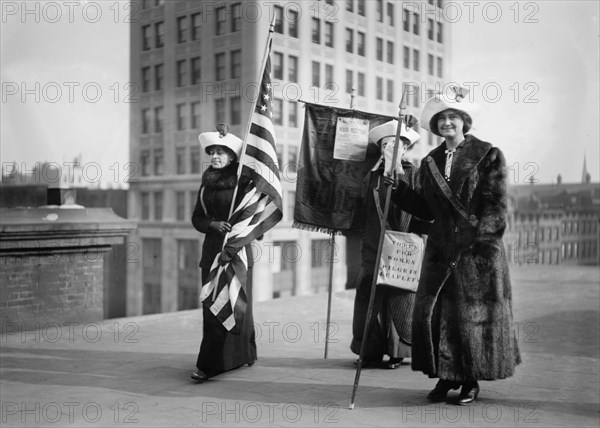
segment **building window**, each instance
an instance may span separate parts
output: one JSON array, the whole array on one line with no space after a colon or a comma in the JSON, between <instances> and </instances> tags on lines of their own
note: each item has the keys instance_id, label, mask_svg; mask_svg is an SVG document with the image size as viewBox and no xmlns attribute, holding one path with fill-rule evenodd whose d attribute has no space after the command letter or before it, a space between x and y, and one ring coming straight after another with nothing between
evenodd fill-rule
<instances>
[{"instance_id":1,"label":"building window","mask_svg":"<svg viewBox=\"0 0 600 428\"><path fill-rule=\"evenodd\" d=\"M413 49L413 68L415 71L419 71L420 66L419 65L419 57L420 55L419 50L415 49Z\"/></svg>"},{"instance_id":2,"label":"building window","mask_svg":"<svg viewBox=\"0 0 600 428\"><path fill-rule=\"evenodd\" d=\"M438 22L437 25L437 42L442 43L443 43L443 36L442 32L443 24L440 22Z\"/></svg>"},{"instance_id":3,"label":"building window","mask_svg":"<svg viewBox=\"0 0 600 428\"><path fill-rule=\"evenodd\" d=\"M434 22L430 17L428 20L428 30L427 28L428 38L430 40L434 40Z\"/></svg>"},{"instance_id":4,"label":"building window","mask_svg":"<svg viewBox=\"0 0 600 428\"><path fill-rule=\"evenodd\" d=\"M195 13L191 15L191 40L197 40L200 38L201 18L201 13Z\"/></svg>"},{"instance_id":5,"label":"building window","mask_svg":"<svg viewBox=\"0 0 600 428\"><path fill-rule=\"evenodd\" d=\"M298 119L297 106L297 102L295 101L288 101L288 126L291 127L298 127Z\"/></svg>"},{"instance_id":6,"label":"building window","mask_svg":"<svg viewBox=\"0 0 600 428\"><path fill-rule=\"evenodd\" d=\"M428 54L428 71L429 75L434 75L434 57L432 54Z\"/></svg>"},{"instance_id":7,"label":"building window","mask_svg":"<svg viewBox=\"0 0 600 428\"><path fill-rule=\"evenodd\" d=\"M151 117L150 110L149 108L145 108L143 109L142 110L142 134L146 134L150 132L150 127Z\"/></svg>"},{"instance_id":8,"label":"building window","mask_svg":"<svg viewBox=\"0 0 600 428\"><path fill-rule=\"evenodd\" d=\"M298 38L298 20L299 20L298 16L299 16L297 11L293 10L288 10L287 14L288 18L288 33L290 37Z\"/></svg>"},{"instance_id":9,"label":"building window","mask_svg":"<svg viewBox=\"0 0 600 428\"><path fill-rule=\"evenodd\" d=\"M313 60L312 65L312 86L319 87L320 87L320 63Z\"/></svg>"},{"instance_id":10,"label":"building window","mask_svg":"<svg viewBox=\"0 0 600 428\"><path fill-rule=\"evenodd\" d=\"M215 100L215 107L216 123L220 123L221 122L225 123L226 122L225 111L225 99L223 98L218 98L216 99Z\"/></svg>"},{"instance_id":11,"label":"building window","mask_svg":"<svg viewBox=\"0 0 600 428\"><path fill-rule=\"evenodd\" d=\"M288 148L288 160L287 171L290 172L295 173L297 172L298 154L298 147L295 145L289 145Z\"/></svg>"},{"instance_id":12,"label":"building window","mask_svg":"<svg viewBox=\"0 0 600 428\"><path fill-rule=\"evenodd\" d=\"M390 41L387 41L387 63L392 64L394 64L394 43Z\"/></svg>"},{"instance_id":13,"label":"building window","mask_svg":"<svg viewBox=\"0 0 600 428\"><path fill-rule=\"evenodd\" d=\"M297 83L298 82L297 71L298 65L297 67L298 61L297 57L293 56L289 55L291 56L288 56L288 81Z\"/></svg>"},{"instance_id":14,"label":"building window","mask_svg":"<svg viewBox=\"0 0 600 428\"><path fill-rule=\"evenodd\" d=\"M383 79L380 77L376 77L376 98L379 100L383 100Z\"/></svg>"},{"instance_id":15,"label":"building window","mask_svg":"<svg viewBox=\"0 0 600 428\"><path fill-rule=\"evenodd\" d=\"M150 32L150 25L145 25L143 26L142 27L142 50L147 50L151 49L150 42L151 35Z\"/></svg>"},{"instance_id":16,"label":"building window","mask_svg":"<svg viewBox=\"0 0 600 428\"><path fill-rule=\"evenodd\" d=\"M325 78L324 89L335 90L335 86L333 74L333 70L334 70L332 65L326 64L325 67Z\"/></svg>"},{"instance_id":17,"label":"building window","mask_svg":"<svg viewBox=\"0 0 600 428\"><path fill-rule=\"evenodd\" d=\"M387 101L390 102L394 102L394 81L390 79L387 79Z\"/></svg>"},{"instance_id":18,"label":"building window","mask_svg":"<svg viewBox=\"0 0 600 428\"><path fill-rule=\"evenodd\" d=\"M177 42L179 43L183 43L187 41L187 18L186 16L182 16L177 18Z\"/></svg>"},{"instance_id":19,"label":"building window","mask_svg":"<svg viewBox=\"0 0 600 428\"><path fill-rule=\"evenodd\" d=\"M334 47L334 30L333 23L329 22L325 22L325 46L330 47Z\"/></svg>"},{"instance_id":20,"label":"building window","mask_svg":"<svg viewBox=\"0 0 600 428\"><path fill-rule=\"evenodd\" d=\"M150 174L150 151L148 150L142 150L140 154L140 163L141 175L144 176L149 176Z\"/></svg>"},{"instance_id":21,"label":"building window","mask_svg":"<svg viewBox=\"0 0 600 428\"><path fill-rule=\"evenodd\" d=\"M185 174L185 164L186 156L185 158L186 148L184 147L177 147L176 150L175 154L176 160L176 173L179 174Z\"/></svg>"},{"instance_id":22,"label":"building window","mask_svg":"<svg viewBox=\"0 0 600 428\"><path fill-rule=\"evenodd\" d=\"M181 221L185 220L185 192L181 191L177 191L175 194L176 198L176 219L177 221Z\"/></svg>"},{"instance_id":23,"label":"building window","mask_svg":"<svg viewBox=\"0 0 600 428\"><path fill-rule=\"evenodd\" d=\"M388 24L393 27L394 25L394 4L388 2L387 4L387 8Z\"/></svg>"},{"instance_id":24,"label":"building window","mask_svg":"<svg viewBox=\"0 0 600 428\"><path fill-rule=\"evenodd\" d=\"M154 132L158 133L163 132L163 107L155 107L154 112Z\"/></svg>"},{"instance_id":25,"label":"building window","mask_svg":"<svg viewBox=\"0 0 600 428\"><path fill-rule=\"evenodd\" d=\"M241 97L238 96L230 98L230 105L231 113L230 117L232 126L233 125L237 125L241 123Z\"/></svg>"},{"instance_id":26,"label":"building window","mask_svg":"<svg viewBox=\"0 0 600 428\"><path fill-rule=\"evenodd\" d=\"M158 64L154 66L155 78L155 90L161 90L163 86L163 64Z\"/></svg>"},{"instance_id":27,"label":"building window","mask_svg":"<svg viewBox=\"0 0 600 428\"><path fill-rule=\"evenodd\" d=\"M273 110L273 121L275 125L283 125L283 103L281 99L273 99L272 112Z\"/></svg>"},{"instance_id":28,"label":"building window","mask_svg":"<svg viewBox=\"0 0 600 428\"><path fill-rule=\"evenodd\" d=\"M200 103L201 102L197 101L196 102L192 102L190 105L191 113L191 129L197 130L200 126Z\"/></svg>"},{"instance_id":29,"label":"building window","mask_svg":"<svg viewBox=\"0 0 600 428\"><path fill-rule=\"evenodd\" d=\"M162 21L160 22L155 23L155 46L156 48L160 48L164 46L164 26Z\"/></svg>"},{"instance_id":30,"label":"building window","mask_svg":"<svg viewBox=\"0 0 600 428\"><path fill-rule=\"evenodd\" d=\"M441 57L437 57L437 76L441 78L442 76L443 78L443 60Z\"/></svg>"},{"instance_id":31,"label":"building window","mask_svg":"<svg viewBox=\"0 0 600 428\"><path fill-rule=\"evenodd\" d=\"M220 7L218 7L215 12L216 12L216 35L220 35L224 34L225 30L226 15L226 11L224 6Z\"/></svg>"},{"instance_id":32,"label":"building window","mask_svg":"<svg viewBox=\"0 0 600 428\"><path fill-rule=\"evenodd\" d=\"M142 68L142 92L148 92L150 89L150 83L151 78L150 75L151 71L150 66L146 66Z\"/></svg>"},{"instance_id":33,"label":"building window","mask_svg":"<svg viewBox=\"0 0 600 428\"><path fill-rule=\"evenodd\" d=\"M346 10L349 12L353 12L354 10L354 0L346 0Z\"/></svg>"},{"instance_id":34,"label":"building window","mask_svg":"<svg viewBox=\"0 0 600 428\"><path fill-rule=\"evenodd\" d=\"M357 9L357 13L362 16L366 16L365 0L358 0Z\"/></svg>"},{"instance_id":35,"label":"building window","mask_svg":"<svg viewBox=\"0 0 600 428\"><path fill-rule=\"evenodd\" d=\"M154 199L154 220L160 221L163 217L163 193L162 191L158 191L153 193Z\"/></svg>"},{"instance_id":36,"label":"building window","mask_svg":"<svg viewBox=\"0 0 600 428\"><path fill-rule=\"evenodd\" d=\"M142 192L140 193L141 205L141 219L144 220L149 220L150 218L150 194L147 192Z\"/></svg>"},{"instance_id":37,"label":"building window","mask_svg":"<svg viewBox=\"0 0 600 428\"><path fill-rule=\"evenodd\" d=\"M419 35L420 31L420 21L419 23L420 16L418 13L414 13L413 16L414 21L413 22L413 32L415 35Z\"/></svg>"},{"instance_id":38,"label":"building window","mask_svg":"<svg viewBox=\"0 0 600 428\"><path fill-rule=\"evenodd\" d=\"M231 6L232 10L232 14L231 31L234 32L240 31L241 27L241 3L236 3Z\"/></svg>"},{"instance_id":39,"label":"building window","mask_svg":"<svg viewBox=\"0 0 600 428\"><path fill-rule=\"evenodd\" d=\"M183 130L185 129L186 115L185 108L186 110L186 105L182 103L176 105L176 114L177 130Z\"/></svg>"},{"instance_id":40,"label":"building window","mask_svg":"<svg viewBox=\"0 0 600 428\"><path fill-rule=\"evenodd\" d=\"M283 8L280 6L274 6L275 23L274 27L274 31L277 33L284 34L283 21Z\"/></svg>"},{"instance_id":41,"label":"building window","mask_svg":"<svg viewBox=\"0 0 600 428\"><path fill-rule=\"evenodd\" d=\"M361 72L358 72L358 79L357 77L358 85L358 95L361 96L365 96L365 74Z\"/></svg>"},{"instance_id":42,"label":"building window","mask_svg":"<svg viewBox=\"0 0 600 428\"><path fill-rule=\"evenodd\" d=\"M352 94L353 80L353 71L351 70L346 70L346 93Z\"/></svg>"},{"instance_id":43,"label":"building window","mask_svg":"<svg viewBox=\"0 0 600 428\"><path fill-rule=\"evenodd\" d=\"M196 309L199 305L199 289L198 284L200 280L199 276L198 261L199 257L198 242L196 239L185 239L181 240L177 239L177 275L178 303L177 310L185 310Z\"/></svg>"},{"instance_id":44,"label":"building window","mask_svg":"<svg viewBox=\"0 0 600 428\"><path fill-rule=\"evenodd\" d=\"M364 57L365 55L365 34L362 32L358 32L357 49L357 54Z\"/></svg>"},{"instance_id":45,"label":"building window","mask_svg":"<svg viewBox=\"0 0 600 428\"><path fill-rule=\"evenodd\" d=\"M420 106L420 102L419 87L415 87L415 91L413 101L414 99L413 106L418 108Z\"/></svg>"},{"instance_id":46,"label":"building window","mask_svg":"<svg viewBox=\"0 0 600 428\"><path fill-rule=\"evenodd\" d=\"M273 76L276 80L277 79L283 80L283 54L276 52L273 55Z\"/></svg>"},{"instance_id":47,"label":"building window","mask_svg":"<svg viewBox=\"0 0 600 428\"><path fill-rule=\"evenodd\" d=\"M181 87L185 85L186 68L187 64L185 59L183 60L178 60L176 64L177 79L176 83L177 87Z\"/></svg>"},{"instance_id":48,"label":"building window","mask_svg":"<svg viewBox=\"0 0 600 428\"><path fill-rule=\"evenodd\" d=\"M241 77L241 52L238 48L238 50L235 50L231 51L230 55L231 61L231 78L237 78Z\"/></svg>"},{"instance_id":49,"label":"building window","mask_svg":"<svg viewBox=\"0 0 600 428\"><path fill-rule=\"evenodd\" d=\"M354 40L353 39L354 32L352 29L346 28L346 51L350 53L353 53Z\"/></svg>"},{"instance_id":50,"label":"building window","mask_svg":"<svg viewBox=\"0 0 600 428\"><path fill-rule=\"evenodd\" d=\"M411 31L410 30L410 14L407 9L403 9L403 30L407 32Z\"/></svg>"},{"instance_id":51,"label":"building window","mask_svg":"<svg viewBox=\"0 0 600 428\"><path fill-rule=\"evenodd\" d=\"M225 53L220 53L215 55L215 64L216 68L215 72L216 80L220 81L225 79Z\"/></svg>"},{"instance_id":52,"label":"building window","mask_svg":"<svg viewBox=\"0 0 600 428\"><path fill-rule=\"evenodd\" d=\"M383 40L380 38L376 38L376 59L379 61L383 61Z\"/></svg>"},{"instance_id":53,"label":"building window","mask_svg":"<svg viewBox=\"0 0 600 428\"><path fill-rule=\"evenodd\" d=\"M288 191L287 194L287 201L286 220L289 221L293 221L293 217L295 206L295 191Z\"/></svg>"},{"instance_id":54,"label":"building window","mask_svg":"<svg viewBox=\"0 0 600 428\"><path fill-rule=\"evenodd\" d=\"M164 160L163 149L159 148L154 150L154 175L159 176L164 174Z\"/></svg>"},{"instance_id":55,"label":"building window","mask_svg":"<svg viewBox=\"0 0 600 428\"><path fill-rule=\"evenodd\" d=\"M383 0L376 0L376 18L378 22L383 22Z\"/></svg>"},{"instance_id":56,"label":"building window","mask_svg":"<svg viewBox=\"0 0 600 428\"><path fill-rule=\"evenodd\" d=\"M195 146L190 147L190 171L192 174L196 174L200 173L200 147L197 145L193 145Z\"/></svg>"},{"instance_id":57,"label":"building window","mask_svg":"<svg viewBox=\"0 0 600 428\"><path fill-rule=\"evenodd\" d=\"M191 58L190 62L191 74L191 79L190 84L193 85L200 83L201 75L201 58L199 57L193 57L195 58Z\"/></svg>"},{"instance_id":58,"label":"building window","mask_svg":"<svg viewBox=\"0 0 600 428\"><path fill-rule=\"evenodd\" d=\"M320 20L317 18L312 18L312 42L318 44L320 44Z\"/></svg>"}]
</instances>

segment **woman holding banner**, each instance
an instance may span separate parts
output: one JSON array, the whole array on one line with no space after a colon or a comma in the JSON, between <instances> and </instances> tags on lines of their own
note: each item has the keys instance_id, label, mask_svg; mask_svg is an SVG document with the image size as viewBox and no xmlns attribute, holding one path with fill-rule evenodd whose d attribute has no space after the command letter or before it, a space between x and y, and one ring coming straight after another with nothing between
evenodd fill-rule
<instances>
[{"instance_id":1,"label":"woman holding banner","mask_svg":"<svg viewBox=\"0 0 600 428\"><path fill-rule=\"evenodd\" d=\"M238 159L242 149L242 140L228 132L228 125L221 124L217 126L218 132L208 132L198 135L201 146L210 157L211 165L204 173L192 217L192 223L196 230L205 234L200 265L202 272L202 285L206 282L213 263L222 250L225 235L231 231L231 225L227 222L234 192L237 182ZM251 248L247 246L248 273L245 287L247 302L243 324L234 332L228 331L207 306L203 304L203 337L196 365L197 370L192 373L192 379L201 382L220 373L240 367L246 364L252 365L257 358L256 346L252 310L252 264L253 260ZM241 183L235 199L239 201L244 195L243 190L246 186Z\"/></svg>"},{"instance_id":2,"label":"woman holding banner","mask_svg":"<svg viewBox=\"0 0 600 428\"><path fill-rule=\"evenodd\" d=\"M365 203L362 223L365 227L361 245L361 267L357 280L352 329L354 333L350 348L355 354L360 355L377 254L381 225L378 213L382 208L385 198L384 174L392 170L391 162L398 121L393 120L373 128L369 133L369 144L381 152L381 158L365 179ZM384 367L394 369L400 366L403 359L410 357L411 316L414 300L413 292L387 286L378 286L375 295L372 318L366 340L362 367L370 367L381 366L384 353L390 357ZM402 156L421 136L413 129L403 125L400 136L400 144L398 149L396 170L399 178L411 188L415 186L416 168L412 163L402 160ZM412 216L392 204L388 212L387 229L404 232L408 231Z\"/></svg>"},{"instance_id":3,"label":"woman holding banner","mask_svg":"<svg viewBox=\"0 0 600 428\"><path fill-rule=\"evenodd\" d=\"M401 182L391 198L402 208L421 218L434 220L428 238L414 308L412 326L412 368L440 380L427 397L433 401L445 401L449 391L462 387L457 404L464 405L473 402L479 394L479 380L503 379L512 376L516 365L521 362L518 346L512 326L512 298L508 266L502 239L506 225L506 168L504 156L499 149L468 134L478 105L464 98L468 91L455 87L451 95L437 95L427 101L423 108L421 126L446 139L423 160L419 172L420 192Z\"/></svg>"}]
</instances>

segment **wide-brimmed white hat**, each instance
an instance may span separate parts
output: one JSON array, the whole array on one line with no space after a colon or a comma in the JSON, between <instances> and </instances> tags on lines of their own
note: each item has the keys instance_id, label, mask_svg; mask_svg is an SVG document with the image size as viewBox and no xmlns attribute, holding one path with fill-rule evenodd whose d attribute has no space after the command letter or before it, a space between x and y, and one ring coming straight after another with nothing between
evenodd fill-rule
<instances>
[{"instance_id":1,"label":"wide-brimmed white hat","mask_svg":"<svg viewBox=\"0 0 600 428\"><path fill-rule=\"evenodd\" d=\"M379 144L381 139L390 136L395 137L397 130L398 125L398 121L394 119L385 123L374 128L369 132L368 138L370 144ZM410 141L410 147L419 140L420 134L410 127L407 127L405 123L403 123L401 129L400 136Z\"/></svg>"},{"instance_id":2,"label":"wide-brimmed white hat","mask_svg":"<svg viewBox=\"0 0 600 428\"><path fill-rule=\"evenodd\" d=\"M240 158L243 141L235 135L227 132L229 127L220 125L218 127L219 131L215 132L207 132L201 133L198 137L202 149L207 153L208 148L212 146L222 146L228 148L236 155L237 159Z\"/></svg>"},{"instance_id":3,"label":"wide-brimmed white hat","mask_svg":"<svg viewBox=\"0 0 600 428\"><path fill-rule=\"evenodd\" d=\"M482 106L464 97L469 93L468 89L456 86L451 88L450 94L436 94L424 104L421 116L421 126L436 135L441 136L438 129L437 122L437 115L442 112L449 109L455 110L463 113L467 115L469 120L464 121L463 134L466 134L471 128L475 114L479 112Z\"/></svg>"}]
</instances>

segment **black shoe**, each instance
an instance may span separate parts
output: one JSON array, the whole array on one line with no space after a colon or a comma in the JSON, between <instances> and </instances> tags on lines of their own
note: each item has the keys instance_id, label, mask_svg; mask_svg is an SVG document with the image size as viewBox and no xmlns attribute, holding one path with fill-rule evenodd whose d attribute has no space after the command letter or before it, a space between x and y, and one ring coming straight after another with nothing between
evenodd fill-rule
<instances>
[{"instance_id":1,"label":"black shoe","mask_svg":"<svg viewBox=\"0 0 600 428\"><path fill-rule=\"evenodd\" d=\"M247 364L248 367L252 367L255 363L255 359L254 361L252 361L248 363Z\"/></svg>"},{"instance_id":2,"label":"black shoe","mask_svg":"<svg viewBox=\"0 0 600 428\"><path fill-rule=\"evenodd\" d=\"M199 382L203 382L207 380L208 380L208 376L202 371L200 369L196 369L191 375L191 378L196 381Z\"/></svg>"},{"instance_id":3,"label":"black shoe","mask_svg":"<svg viewBox=\"0 0 600 428\"><path fill-rule=\"evenodd\" d=\"M400 367L402 363L403 359L404 358L390 358L386 363L386 368L389 369L395 369Z\"/></svg>"},{"instance_id":4,"label":"black shoe","mask_svg":"<svg viewBox=\"0 0 600 428\"><path fill-rule=\"evenodd\" d=\"M461 390L457 404L462 405L466 405L474 402L478 395L480 391L479 384L475 381L476 382L471 382L464 384Z\"/></svg>"},{"instance_id":5,"label":"black shoe","mask_svg":"<svg viewBox=\"0 0 600 428\"><path fill-rule=\"evenodd\" d=\"M382 362L382 358L380 357L365 357L363 361L362 360L361 368L372 368L381 367ZM359 362L359 358L354 362L354 366L358 366Z\"/></svg>"},{"instance_id":6,"label":"black shoe","mask_svg":"<svg viewBox=\"0 0 600 428\"><path fill-rule=\"evenodd\" d=\"M446 399L447 393L451 390L456 390L460 387L459 383L453 381L442 379L440 379L433 390L428 393L427 398L432 401L442 401Z\"/></svg>"}]
</instances>

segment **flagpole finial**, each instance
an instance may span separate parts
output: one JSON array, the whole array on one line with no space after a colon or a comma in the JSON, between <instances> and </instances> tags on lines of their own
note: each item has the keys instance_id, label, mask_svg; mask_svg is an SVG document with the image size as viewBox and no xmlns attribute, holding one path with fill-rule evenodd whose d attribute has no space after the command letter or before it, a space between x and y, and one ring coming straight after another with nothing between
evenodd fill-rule
<instances>
[{"instance_id":1,"label":"flagpole finial","mask_svg":"<svg viewBox=\"0 0 600 428\"><path fill-rule=\"evenodd\" d=\"M273 17L271 20L269 28L269 32L272 33L274 32L275 25L276 21L276 17L274 14Z\"/></svg>"}]
</instances>

